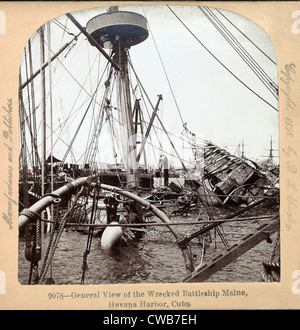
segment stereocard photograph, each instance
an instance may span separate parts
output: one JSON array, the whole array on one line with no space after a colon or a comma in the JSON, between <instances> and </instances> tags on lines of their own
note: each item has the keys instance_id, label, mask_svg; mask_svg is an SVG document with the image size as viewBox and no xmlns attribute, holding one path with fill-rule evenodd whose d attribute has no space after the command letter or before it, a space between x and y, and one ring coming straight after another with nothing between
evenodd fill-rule
<instances>
[{"instance_id":1,"label":"stereocard photograph","mask_svg":"<svg viewBox=\"0 0 300 330\"><path fill-rule=\"evenodd\" d=\"M255 23L240 15L206 6L142 5L104 7L68 13L45 22L31 37L25 46L20 67L19 108L20 132L19 221L19 281L23 284L67 284L212 282L267 282L280 281L279 182L279 158L278 71L274 47L267 33Z\"/></svg>"},{"instance_id":2,"label":"stereocard photograph","mask_svg":"<svg viewBox=\"0 0 300 330\"><path fill-rule=\"evenodd\" d=\"M299 149L297 127L299 49L300 13L295 3L279 2L115 2L3 2L0 7L1 77L0 81L2 185L0 233L0 309L7 309L87 309L121 310L152 309L281 309L299 307L300 281L300 257L298 211Z\"/></svg>"}]
</instances>

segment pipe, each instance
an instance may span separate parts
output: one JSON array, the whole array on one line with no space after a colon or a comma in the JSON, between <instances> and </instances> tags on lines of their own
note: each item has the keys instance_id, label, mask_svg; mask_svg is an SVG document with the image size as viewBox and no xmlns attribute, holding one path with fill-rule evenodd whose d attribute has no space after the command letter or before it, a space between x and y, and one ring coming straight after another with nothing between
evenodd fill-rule
<instances>
[{"instance_id":1,"label":"pipe","mask_svg":"<svg viewBox=\"0 0 300 330\"><path fill-rule=\"evenodd\" d=\"M52 205L52 204L56 202L58 197L61 198L71 193L76 189L81 187L93 181L95 179L92 177L84 177L73 181L61 187L54 191L50 194L43 197L29 208L28 210L33 212L39 214L48 207ZM19 216L19 230L24 228L26 224L30 222L31 220L29 216L21 213Z\"/></svg>"},{"instance_id":2,"label":"pipe","mask_svg":"<svg viewBox=\"0 0 300 330\"><path fill-rule=\"evenodd\" d=\"M51 205L56 201L58 197L61 198L71 193L76 189L81 187L85 185L90 186L96 186L98 178L97 175L93 177L83 177L73 181L59 188L48 195L43 197L29 208L28 210L35 213L39 214L46 208ZM172 225L171 221L166 214L153 205L148 201L130 192L117 187L99 183L99 188L108 191L114 192L129 198L137 202L146 208L152 211L162 222L166 223L168 227L176 239L179 240L181 236L179 232ZM193 265L187 246L180 246L183 256L186 267L187 272L191 273L194 269ZM19 216L19 230L25 227L26 224L32 221L29 216L21 213Z\"/></svg>"}]
</instances>

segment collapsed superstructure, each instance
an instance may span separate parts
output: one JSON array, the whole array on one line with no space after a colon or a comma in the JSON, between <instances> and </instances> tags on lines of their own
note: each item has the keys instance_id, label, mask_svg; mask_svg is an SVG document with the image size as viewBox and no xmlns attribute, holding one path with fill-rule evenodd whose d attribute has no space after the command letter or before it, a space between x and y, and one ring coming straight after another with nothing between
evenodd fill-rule
<instances>
[{"instance_id":1,"label":"collapsed superstructure","mask_svg":"<svg viewBox=\"0 0 300 330\"><path fill-rule=\"evenodd\" d=\"M211 142L207 141L204 145L203 150L203 162L204 160L203 176L195 181L198 187L198 191L201 201L209 205L240 204L250 204L262 198L271 193L274 186L263 172L261 172L258 165L254 162L245 158L241 158L231 154L227 151L219 147Z\"/></svg>"}]
</instances>

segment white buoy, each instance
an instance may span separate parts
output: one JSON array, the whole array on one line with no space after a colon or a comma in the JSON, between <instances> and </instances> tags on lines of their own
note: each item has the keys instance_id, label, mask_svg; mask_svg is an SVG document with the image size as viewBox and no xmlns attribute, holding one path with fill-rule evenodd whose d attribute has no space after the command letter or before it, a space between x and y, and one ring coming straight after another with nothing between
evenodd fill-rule
<instances>
[{"instance_id":1,"label":"white buoy","mask_svg":"<svg viewBox=\"0 0 300 330\"><path fill-rule=\"evenodd\" d=\"M115 246L120 243L122 235L122 228L119 226L109 226L104 229L101 239L101 248L105 249L109 249L114 247ZM118 222L114 221L110 223L113 224L118 224Z\"/></svg>"}]
</instances>

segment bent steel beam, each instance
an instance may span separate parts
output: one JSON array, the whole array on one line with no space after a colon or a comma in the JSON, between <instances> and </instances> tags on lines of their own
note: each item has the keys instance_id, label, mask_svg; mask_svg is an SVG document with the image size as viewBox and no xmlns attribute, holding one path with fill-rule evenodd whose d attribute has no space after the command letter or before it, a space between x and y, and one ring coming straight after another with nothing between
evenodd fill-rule
<instances>
[{"instance_id":1,"label":"bent steel beam","mask_svg":"<svg viewBox=\"0 0 300 330\"><path fill-rule=\"evenodd\" d=\"M203 282L215 273L220 270L233 261L267 238L270 232L279 230L280 225L279 216L276 216L271 223L263 225L257 228L255 232L247 235L238 242L227 249L222 253L217 256L210 261L201 265L197 266L193 272L183 279L183 282Z\"/></svg>"}]
</instances>

